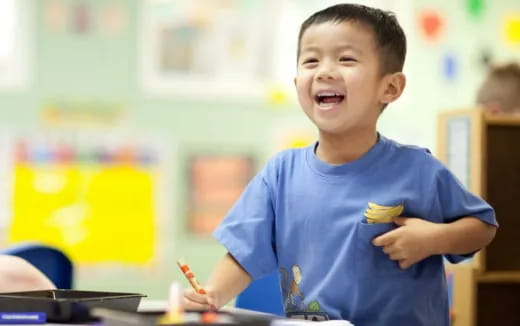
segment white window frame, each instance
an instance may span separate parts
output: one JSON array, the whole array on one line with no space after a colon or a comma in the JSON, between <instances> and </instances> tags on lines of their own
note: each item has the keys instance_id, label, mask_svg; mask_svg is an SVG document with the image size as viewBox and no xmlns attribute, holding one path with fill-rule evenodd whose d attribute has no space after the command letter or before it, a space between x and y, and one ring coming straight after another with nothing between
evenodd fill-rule
<instances>
[{"instance_id":1,"label":"white window frame","mask_svg":"<svg viewBox=\"0 0 520 326\"><path fill-rule=\"evenodd\" d=\"M32 62L33 44L34 8L34 0L1 0L0 11L0 42L3 42L0 55L0 91L7 91L18 90L27 88L32 80L33 60Z\"/></svg>"}]
</instances>

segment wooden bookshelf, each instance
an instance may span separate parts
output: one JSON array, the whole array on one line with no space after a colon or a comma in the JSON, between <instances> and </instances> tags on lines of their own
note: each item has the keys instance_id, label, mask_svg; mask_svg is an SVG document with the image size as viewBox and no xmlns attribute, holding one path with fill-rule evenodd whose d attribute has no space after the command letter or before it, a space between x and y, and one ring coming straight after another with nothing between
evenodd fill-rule
<instances>
[{"instance_id":1,"label":"wooden bookshelf","mask_svg":"<svg viewBox=\"0 0 520 326\"><path fill-rule=\"evenodd\" d=\"M495 209L500 227L493 243L475 256L471 263L458 266L449 264L446 268L454 273L454 326L520 325L520 313L518 309L520 302L520 246L517 242L520 238L520 211L516 211L520 204L520 115L488 115L480 108L465 110L457 110L444 112L439 115L438 144L438 158L445 163L466 187L489 202Z\"/></svg>"}]
</instances>

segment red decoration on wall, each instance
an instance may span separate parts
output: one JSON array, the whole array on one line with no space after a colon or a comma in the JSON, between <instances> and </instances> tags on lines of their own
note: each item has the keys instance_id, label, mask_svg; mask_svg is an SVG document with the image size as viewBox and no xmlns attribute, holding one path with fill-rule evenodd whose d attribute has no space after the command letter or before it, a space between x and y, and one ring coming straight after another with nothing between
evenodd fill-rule
<instances>
[{"instance_id":1,"label":"red decoration on wall","mask_svg":"<svg viewBox=\"0 0 520 326\"><path fill-rule=\"evenodd\" d=\"M444 26L444 20L440 13L434 10L426 10L421 12L419 16L419 21L420 29L424 38L428 40L433 41L438 39Z\"/></svg>"}]
</instances>

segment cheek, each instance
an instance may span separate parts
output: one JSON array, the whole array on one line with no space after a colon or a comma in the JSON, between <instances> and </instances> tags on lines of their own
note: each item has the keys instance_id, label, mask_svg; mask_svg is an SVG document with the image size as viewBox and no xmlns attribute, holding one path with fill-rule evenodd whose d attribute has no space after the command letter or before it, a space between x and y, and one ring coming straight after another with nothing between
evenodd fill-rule
<instances>
[{"instance_id":1,"label":"cheek","mask_svg":"<svg viewBox=\"0 0 520 326\"><path fill-rule=\"evenodd\" d=\"M369 76L362 74L353 74L349 76L348 84L350 93L359 95L361 96L356 96L360 100L367 100L377 95L377 83L374 79Z\"/></svg>"},{"instance_id":2,"label":"cheek","mask_svg":"<svg viewBox=\"0 0 520 326\"><path fill-rule=\"evenodd\" d=\"M354 87L360 89L364 88L368 81L368 79L365 72L361 70L353 70L348 72L350 73L344 77L345 79L351 87Z\"/></svg>"},{"instance_id":3,"label":"cheek","mask_svg":"<svg viewBox=\"0 0 520 326\"><path fill-rule=\"evenodd\" d=\"M296 90L298 98L300 102L300 103L305 102L305 103L310 101L311 99L311 95L310 84L308 81L304 80L299 80L296 85Z\"/></svg>"},{"instance_id":4,"label":"cheek","mask_svg":"<svg viewBox=\"0 0 520 326\"><path fill-rule=\"evenodd\" d=\"M365 84L373 82L376 78L376 73L371 69L362 66L358 66L350 69L344 74L344 78L347 79L352 82L356 82L358 84Z\"/></svg>"}]
</instances>

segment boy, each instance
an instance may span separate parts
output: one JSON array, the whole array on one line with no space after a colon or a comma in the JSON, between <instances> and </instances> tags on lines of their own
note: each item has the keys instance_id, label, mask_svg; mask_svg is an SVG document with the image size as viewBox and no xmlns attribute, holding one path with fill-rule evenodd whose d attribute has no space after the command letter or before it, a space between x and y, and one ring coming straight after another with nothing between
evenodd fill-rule
<instances>
[{"instance_id":1,"label":"boy","mask_svg":"<svg viewBox=\"0 0 520 326\"><path fill-rule=\"evenodd\" d=\"M520 114L520 66L515 63L510 63L502 66L496 66L490 69L485 80L478 91L477 98L477 104L482 105L485 109L487 111L494 114L504 113L509 114Z\"/></svg>"},{"instance_id":2,"label":"boy","mask_svg":"<svg viewBox=\"0 0 520 326\"><path fill-rule=\"evenodd\" d=\"M49 279L35 267L23 259L18 257L6 255L0 255L0 292L11 292L24 291L41 290L54 289L55 287Z\"/></svg>"},{"instance_id":3,"label":"boy","mask_svg":"<svg viewBox=\"0 0 520 326\"><path fill-rule=\"evenodd\" d=\"M450 172L424 149L400 145L378 134L376 130L377 119L386 105L397 99L403 91L405 80L402 70L406 49L405 36L394 16L380 10L353 4L340 4L315 13L302 24L299 37L297 74L295 81L299 101L304 111L319 130L319 140L309 148L288 150L274 157L252 181L214 234L229 252L219 263L206 287L207 295L199 295L192 291L185 292L185 303L188 308L220 307L242 291L250 282L278 268L282 279L282 290L286 313L288 317L314 313L322 318L350 320L356 326L407 325L448 325L448 301L442 254L456 263L488 244L494 238L496 223L492 208L482 200L463 189Z\"/></svg>"}]
</instances>

